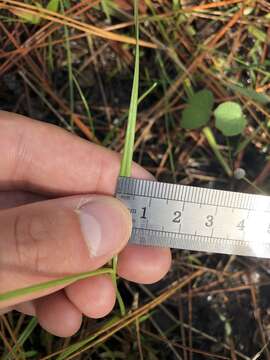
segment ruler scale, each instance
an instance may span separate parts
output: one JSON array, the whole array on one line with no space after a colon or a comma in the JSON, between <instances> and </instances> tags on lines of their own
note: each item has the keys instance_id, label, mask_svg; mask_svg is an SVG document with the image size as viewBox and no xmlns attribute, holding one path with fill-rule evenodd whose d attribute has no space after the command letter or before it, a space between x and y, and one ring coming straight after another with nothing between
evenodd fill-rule
<instances>
[{"instance_id":1,"label":"ruler scale","mask_svg":"<svg viewBox=\"0 0 270 360\"><path fill-rule=\"evenodd\" d=\"M130 210L133 222L133 228L130 242L142 245L167 247L181 249L260 257L270 258L270 197L266 196L189 186L170 184L153 181L123 177L119 177L115 196L124 203Z\"/></svg>"}]
</instances>

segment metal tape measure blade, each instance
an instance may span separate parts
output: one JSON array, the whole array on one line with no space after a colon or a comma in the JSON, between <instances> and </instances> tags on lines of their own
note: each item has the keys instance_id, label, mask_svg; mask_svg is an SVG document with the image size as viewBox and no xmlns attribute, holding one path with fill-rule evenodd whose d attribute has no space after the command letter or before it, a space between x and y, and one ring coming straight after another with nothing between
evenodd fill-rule
<instances>
[{"instance_id":1,"label":"metal tape measure blade","mask_svg":"<svg viewBox=\"0 0 270 360\"><path fill-rule=\"evenodd\" d=\"M133 228L130 242L143 245L167 247L191 250L270 258L270 197L266 196L188 186L157 182L153 181L123 177L119 177L117 186L116 197L122 201L130 210L133 222Z\"/></svg>"}]
</instances>

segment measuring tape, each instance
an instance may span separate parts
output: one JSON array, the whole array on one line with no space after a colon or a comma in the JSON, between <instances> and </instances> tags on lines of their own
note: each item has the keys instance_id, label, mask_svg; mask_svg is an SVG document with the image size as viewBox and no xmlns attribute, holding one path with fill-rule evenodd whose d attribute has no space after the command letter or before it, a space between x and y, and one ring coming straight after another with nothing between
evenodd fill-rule
<instances>
[{"instance_id":1,"label":"measuring tape","mask_svg":"<svg viewBox=\"0 0 270 360\"><path fill-rule=\"evenodd\" d=\"M133 228L130 242L135 244L201 251L270 258L270 196L266 196L187 186L123 177L119 177L117 186L116 197L124 203L130 210L133 222Z\"/></svg>"}]
</instances>

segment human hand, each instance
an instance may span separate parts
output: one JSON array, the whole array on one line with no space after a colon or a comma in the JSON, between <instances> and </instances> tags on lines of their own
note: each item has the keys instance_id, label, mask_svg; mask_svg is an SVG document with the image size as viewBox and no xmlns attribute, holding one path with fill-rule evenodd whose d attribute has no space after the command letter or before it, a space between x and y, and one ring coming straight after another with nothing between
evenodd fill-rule
<instances>
[{"instance_id":1,"label":"human hand","mask_svg":"<svg viewBox=\"0 0 270 360\"><path fill-rule=\"evenodd\" d=\"M125 279L140 283L152 283L162 278L169 269L171 261L170 251L166 249L127 245L131 230L131 216L122 203L113 197L120 166L120 158L118 154L83 140L55 126L32 120L22 116L5 112L0 112L0 263L0 294L9 291L47 281L63 276L97 269L105 264L115 255L119 253L118 264L118 274ZM0 313L15 309L29 315L36 315L42 327L53 334L60 336L72 336L81 326L82 314L92 318L103 317L111 311L115 302L115 289L110 277L105 275L99 275L62 287L55 288L25 296L18 299L0 302ZM150 174L135 163L131 174L138 178L151 178Z\"/></svg>"}]
</instances>

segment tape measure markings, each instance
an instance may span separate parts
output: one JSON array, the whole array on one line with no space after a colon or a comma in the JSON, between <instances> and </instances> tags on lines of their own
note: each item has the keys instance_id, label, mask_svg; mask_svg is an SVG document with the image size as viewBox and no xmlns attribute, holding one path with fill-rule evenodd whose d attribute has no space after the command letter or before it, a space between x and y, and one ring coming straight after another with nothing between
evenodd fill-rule
<instances>
[{"instance_id":1,"label":"tape measure markings","mask_svg":"<svg viewBox=\"0 0 270 360\"><path fill-rule=\"evenodd\" d=\"M203 251L210 252L223 253L235 255L256 256L267 258L270 257L270 243L264 243L257 246L256 242L250 243L248 247L246 241L241 241L229 239L198 236L193 236L189 234L185 234L181 237L177 234L165 235L160 233L160 239L156 231L147 230L137 229L135 228L130 241L135 244L156 246L163 247L178 248L188 250ZM256 252L252 250L256 247Z\"/></svg>"},{"instance_id":2,"label":"tape measure markings","mask_svg":"<svg viewBox=\"0 0 270 360\"><path fill-rule=\"evenodd\" d=\"M242 255L250 255L270 258L270 197L259 195L238 193L229 191L191 187L189 186L161 183L149 180L126 178L120 177L118 183L116 196L125 203L130 210L133 221L133 229L131 237L131 242L139 244L157 246L164 246L184 249Z\"/></svg>"},{"instance_id":3,"label":"tape measure markings","mask_svg":"<svg viewBox=\"0 0 270 360\"><path fill-rule=\"evenodd\" d=\"M145 232L149 232L148 236L149 235L160 236L164 237L164 235L167 236L171 236L177 238L179 234L180 235L185 237L185 239L186 239L193 236L197 241L198 237L201 239L205 239L213 241L217 241L216 240L224 242L224 241L233 243L237 243L244 246L248 243L256 243L256 241L248 241L236 239L226 238L221 238L208 236L200 235L195 234L193 235L189 233L183 233L173 232L162 230L155 230L140 228L134 227L133 229L135 233ZM268 246L270 249L270 243L265 242L261 244Z\"/></svg>"},{"instance_id":4,"label":"tape measure markings","mask_svg":"<svg viewBox=\"0 0 270 360\"><path fill-rule=\"evenodd\" d=\"M211 206L216 206L242 210L253 210L258 211L254 205L258 199L267 200L269 209L264 209L261 211L270 212L270 200L268 196L250 194L220 190L197 187L164 183L159 183L155 181L136 179L131 180L135 182L127 181L132 178L119 177L119 179L116 193L119 193L131 196L137 196L155 199L163 199L175 201L181 201L187 203L199 204ZM173 198L171 191L173 191L175 187L178 191L177 195ZM202 201L202 196L206 196L206 200ZM173 189L168 190L169 186Z\"/></svg>"}]
</instances>

